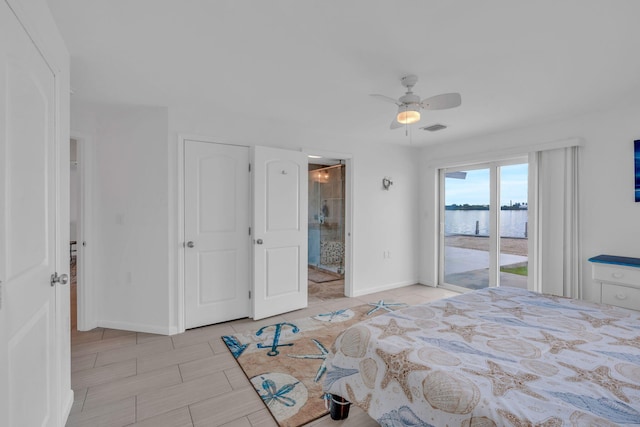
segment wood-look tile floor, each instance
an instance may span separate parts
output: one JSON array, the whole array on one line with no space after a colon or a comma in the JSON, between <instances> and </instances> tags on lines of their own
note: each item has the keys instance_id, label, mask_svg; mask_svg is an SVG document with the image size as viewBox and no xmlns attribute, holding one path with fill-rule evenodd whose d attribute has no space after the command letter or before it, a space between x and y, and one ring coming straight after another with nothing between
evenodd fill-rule
<instances>
[{"instance_id":1,"label":"wood-look tile floor","mask_svg":"<svg viewBox=\"0 0 640 427\"><path fill-rule=\"evenodd\" d=\"M277 427L276 423L220 338L223 335L237 333L277 321L289 321L345 307L386 299L416 304L453 295L450 291L417 285L354 298L325 299L310 294L308 308L259 321L244 319L190 330L178 335L166 336L99 328L86 332L72 331L71 383L76 397L66 426L125 426L182 427L217 426L240 427ZM328 415L307 425L311 426L377 426L376 422L360 409L352 406L348 420L334 422Z\"/></svg>"}]
</instances>

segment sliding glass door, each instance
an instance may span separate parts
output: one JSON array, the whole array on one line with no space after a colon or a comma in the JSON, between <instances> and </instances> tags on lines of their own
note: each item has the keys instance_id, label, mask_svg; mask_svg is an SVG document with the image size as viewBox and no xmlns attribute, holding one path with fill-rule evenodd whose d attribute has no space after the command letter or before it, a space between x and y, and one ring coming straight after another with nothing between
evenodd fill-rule
<instances>
[{"instance_id":1,"label":"sliding glass door","mask_svg":"<svg viewBox=\"0 0 640 427\"><path fill-rule=\"evenodd\" d=\"M527 287L528 223L528 165L525 158L508 161L486 163L458 168L441 169L440 228L440 285L471 290L494 286L506 286Z\"/></svg>"}]
</instances>

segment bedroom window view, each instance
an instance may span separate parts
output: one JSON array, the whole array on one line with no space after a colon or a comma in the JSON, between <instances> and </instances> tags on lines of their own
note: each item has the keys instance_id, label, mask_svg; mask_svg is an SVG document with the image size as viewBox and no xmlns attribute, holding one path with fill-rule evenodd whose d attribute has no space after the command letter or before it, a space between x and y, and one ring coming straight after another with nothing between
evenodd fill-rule
<instances>
[{"instance_id":1,"label":"bedroom window view","mask_svg":"<svg viewBox=\"0 0 640 427\"><path fill-rule=\"evenodd\" d=\"M528 262L528 163L517 164L493 164L475 169L446 169L443 174L444 181L442 214L443 218L441 256L443 273L441 278L442 284L471 289L479 289L491 286L508 286L527 289Z\"/></svg>"}]
</instances>

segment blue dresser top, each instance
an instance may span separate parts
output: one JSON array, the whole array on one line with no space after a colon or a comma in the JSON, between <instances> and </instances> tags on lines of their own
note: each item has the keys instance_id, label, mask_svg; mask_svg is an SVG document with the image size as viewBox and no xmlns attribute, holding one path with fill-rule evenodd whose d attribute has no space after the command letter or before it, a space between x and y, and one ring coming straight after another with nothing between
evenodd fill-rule
<instances>
[{"instance_id":1,"label":"blue dresser top","mask_svg":"<svg viewBox=\"0 0 640 427\"><path fill-rule=\"evenodd\" d=\"M592 262L608 264L620 265L627 266L636 267L640 268L640 258L624 257L620 256L608 255L599 255L588 259L588 261Z\"/></svg>"}]
</instances>

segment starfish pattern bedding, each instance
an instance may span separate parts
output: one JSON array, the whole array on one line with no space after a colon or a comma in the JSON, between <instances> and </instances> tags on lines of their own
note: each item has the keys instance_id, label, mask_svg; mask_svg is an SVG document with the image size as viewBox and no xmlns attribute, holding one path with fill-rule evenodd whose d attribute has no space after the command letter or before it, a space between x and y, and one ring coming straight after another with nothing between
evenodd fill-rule
<instances>
[{"instance_id":1,"label":"starfish pattern bedding","mask_svg":"<svg viewBox=\"0 0 640 427\"><path fill-rule=\"evenodd\" d=\"M489 288L395 311L359 323L345 330L335 341L328 355L324 391L343 397L366 411L383 426L593 426L640 425L640 312L585 301L540 294L516 288Z\"/></svg>"}]
</instances>

